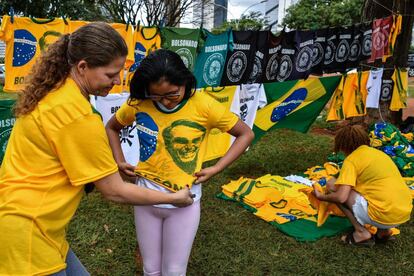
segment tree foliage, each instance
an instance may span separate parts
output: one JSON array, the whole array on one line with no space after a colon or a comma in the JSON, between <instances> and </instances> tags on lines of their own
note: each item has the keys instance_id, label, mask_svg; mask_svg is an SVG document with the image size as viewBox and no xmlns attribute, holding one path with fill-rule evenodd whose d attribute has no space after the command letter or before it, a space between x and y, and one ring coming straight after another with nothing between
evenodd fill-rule
<instances>
[{"instance_id":1,"label":"tree foliage","mask_svg":"<svg viewBox=\"0 0 414 276\"><path fill-rule=\"evenodd\" d=\"M95 0L32 0L28 1L16 0L2 0L0 3L0 14L8 14L11 7L13 7L15 14L21 16L31 16L41 18L59 17L63 16L68 18L72 18L80 20L102 20L105 18Z\"/></svg>"},{"instance_id":2,"label":"tree foliage","mask_svg":"<svg viewBox=\"0 0 414 276\"><path fill-rule=\"evenodd\" d=\"M97 4L100 8L108 21L112 22L125 23L125 24L130 23L136 25L139 19L138 16L139 12L143 5L143 0L98 0Z\"/></svg>"},{"instance_id":3,"label":"tree foliage","mask_svg":"<svg viewBox=\"0 0 414 276\"><path fill-rule=\"evenodd\" d=\"M0 0L0 14L8 14L12 6L17 16L31 16L39 18L61 17L62 16L78 20L115 22L137 24L141 19L143 24L150 25L154 25L177 26L188 12L197 5L205 4L212 0L201 0L197 1L189 0L30 0L26 1L18 0Z\"/></svg>"},{"instance_id":4,"label":"tree foliage","mask_svg":"<svg viewBox=\"0 0 414 276\"><path fill-rule=\"evenodd\" d=\"M240 19L232 19L229 21L225 22L219 27L212 30L213 33L220 33L230 28L237 31L240 30L262 30L267 25L267 21L266 20L263 16L261 12L257 11L252 11L246 15L242 15Z\"/></svg>"},{"instance_id":5,"label":"tree foliage","mask_svg":"<svg viewBox=\"0 0 414 276\"><path fill-rule=\"evenodd\" d=\"M282 25L292 29L318 29L326 27L341 26L351 25L361 21L361 16L364 0L301 0L296 4L288 8L286 17L284 19Z\"/></svg>"}]
</instances>

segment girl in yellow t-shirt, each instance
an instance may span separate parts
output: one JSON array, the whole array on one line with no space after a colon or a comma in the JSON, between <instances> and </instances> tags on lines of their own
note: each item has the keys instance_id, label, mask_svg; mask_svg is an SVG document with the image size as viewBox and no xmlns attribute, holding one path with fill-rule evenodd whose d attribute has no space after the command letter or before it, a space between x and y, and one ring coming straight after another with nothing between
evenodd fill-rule
<instances>
[{"instance_id":1,"label":"girl in yellow t-shirt","mask_svg":"<svg viewBox=\"0 0 414 276\"><path fill-rule=\"evenodd\" d=\"M252 141L253 131L220 103L206 93L195 92L196 82L195 77L186 67L178 54L170 50L160 49L153 52L143 59L135 72L130 85L130 98L109 121L106 127L111 146L118 166L128 176L138 176L137 185L166 193L174 193L188 186L195 197L192 206L178 209L171 205L135 206L135 220L138 241L143 261L145 275L185 275L189 256L199 223L200 211L201 184L225 168L240 156ZM202 162L205 158L207 135L212 128L217 128L236 137L235 141L225 155L213 166L201 169ZM132 124L135 120L140 144L139 161L137 166L126 163L119 142L119 132L124 126Z\"/></svg>"},{"instance_id":2,"label":"girl in yellow t-shirt","mask_svg":"<svg viewBox=\"0 0 414 276\"><path fill-rule=\"evenodd\" d=\"M398 169L389 156L381 151L369 146L370 141L368 135L363 127L359 125L348 125L339 130L335 138L335 152L342 151L346 156L338 178L328 189L331 193L323 194L314 189L315 196L320 200L337 203L340 208L348 218L356 230L341 238L345 243L355 245L371 246L376 242L383 242L389 239L391 234L391 229L409 220L412 209L412 200L409 188L406 185ZM375 226L378 230L373 240L370 233L364 226L366 224Z\"/></svg>"},{"instance_id":3,"label":"girl in yellow t-shirt","mask_svg":"<svg viewBox=\"0 0 414 276\"><path fill-rule=\"evenodd\" d=\"M181 193L167 194L147 189L123 182L112 154L100 115L95 111L89 102L89 95L106 96L113 86L120 83L119 72L123 70L127 49L125 42L115 30L105 23L93 23L82 27L71 34L64 35L48 48L33 67L30 79L23 90L15 107L16 121L9 140L0 172L0 243L2 247L0 251L0 275L89 275L66 241L66 229L80 202L86 184L93 183L106 198L117 202L135 205L169 203L185 206L192 203L190 192L184 189Z\"/></svg>"}]
</instances>

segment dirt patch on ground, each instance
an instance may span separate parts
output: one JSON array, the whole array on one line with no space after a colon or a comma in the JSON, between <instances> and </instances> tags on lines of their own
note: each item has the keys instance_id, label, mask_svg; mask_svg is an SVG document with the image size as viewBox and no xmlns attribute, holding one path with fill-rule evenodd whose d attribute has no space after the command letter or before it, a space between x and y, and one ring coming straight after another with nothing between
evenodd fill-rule
<instances>
[{"instance_id":1,"label":"dirt patch on ground","mask_svg":"<svg viewBox=\"0 0 414 276\"><path fill-rule=\"evenodd\" d=\"M402 119L405 120L408 116L414 117L414 98L408 98L407 101L407 108L403 109L403 114Z\"/></svg>"},{"instance_id":2,"label":"dirt patch on ground","mask_svg":"<svg viewBox=\"0 0 414 276\"><path fill-rule=\"evenodd\" d=\"M315 127L310 130L310 133L314 134L319 135L334 136L335 135L335 131L333 130L322 128L317 128Z\"/></svg>"}]
</instances>

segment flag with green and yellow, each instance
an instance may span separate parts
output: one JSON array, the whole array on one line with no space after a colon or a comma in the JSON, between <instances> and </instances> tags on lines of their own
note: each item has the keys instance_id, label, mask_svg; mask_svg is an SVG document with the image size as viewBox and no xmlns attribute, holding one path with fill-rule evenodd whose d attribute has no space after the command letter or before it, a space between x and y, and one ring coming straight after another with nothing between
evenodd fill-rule
<instances>
[{"instance_id":1,"label":"flag with green and yellow","mask_svg":"<svg viewBox=\"0 0 414 276\"><path fill-rule=\"evenodd\" d=\"M253 128L255 135L255 142L268 131L280 128L286 128L305 133L306 132L328 102L340 81L340 76L332 76L330 77L311 77L305 80L299 80L264 84L268 105L257 111L256 117Z\"/></svg>"}]
</instances>

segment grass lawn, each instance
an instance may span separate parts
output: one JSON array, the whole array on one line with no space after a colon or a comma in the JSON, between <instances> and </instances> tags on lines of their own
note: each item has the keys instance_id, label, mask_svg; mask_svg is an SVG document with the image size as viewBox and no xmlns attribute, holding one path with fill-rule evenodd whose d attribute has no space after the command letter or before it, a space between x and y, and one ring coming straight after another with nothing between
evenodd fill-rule
<instances>
[{"instance_id":1,"label":"grass lawn","mask_svg":"<svg viewBox=\"0 0 414 276\"><path fill-rule=\"evenodd\" d=\"M408 97L413 98L414 98L414 83L413 85L409 85L408 88Z\"/></svg>"},{"instance_id":2,"label":"grass lawn","mask_svg":"<svg viewBox=\"0 0 414 276\"><path fill-rule=\"evenodd\" d=\"M220 186L241 176L257 177L270 173L284 176L305 171L307 168L324 162L332 147L332 137L313 134L303 134L286 130L279 130L266 135L234 164L223 172L204 184L203 192L201 221L189 262L188 275L316 275L373 274L414 275L414 220L400 227L401 234L395 243L384 245L378 245L371 249L350 247L340 243L339 237L325 238L313 243L300 243L280 232L274 227L235 204L216 199L215 195L220 191ZM141 275L141 268L137 268L134 259L136 242L132 208L111 203L103 200L97 191L82 199L81 205L69 227L68 238L73 249L92 275Z\"/></svg>"},{"instance_id":3,"label":"grass lawn","mask_svg":"<svg viewBox=\"0 0 414 276\"><path fill-rule=\"evenodd\" d=\"M408 81L408 97L414 98L414 77L410 77Z\"/></svg>"}]
</instances>

